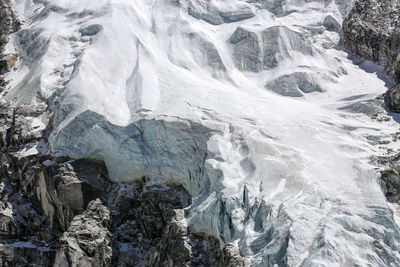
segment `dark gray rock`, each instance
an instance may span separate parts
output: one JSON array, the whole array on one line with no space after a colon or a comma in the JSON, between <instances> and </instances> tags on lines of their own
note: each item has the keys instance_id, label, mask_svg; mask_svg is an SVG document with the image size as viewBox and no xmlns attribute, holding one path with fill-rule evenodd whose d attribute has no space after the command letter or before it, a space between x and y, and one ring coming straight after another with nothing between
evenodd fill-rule
<instances>
[{"instance_id":1,"label":"dark gray rock","mask_svg":"<svg viewBox=\"0 0 400 267\"><path fill-rule=\"evenodd\" d=\"M400 204L400 154L397 154L389 157L385 156L376 158L376 164L381 167L380 174L378 181L386 198L390 202Z\"/></svg>"},{"instance_id":2,"label":"dark gray rock","mask_svg":"<svg viewBox=\"0 0 400 267\"><path fill-rule=\"evenodd\" d=\"M93 24L95 25L90 25L86 27L79 30L81 36L93 36L100 32L103 28L102 26L98 24Z\"/></svg>"},{"instance_id":3,"label":"dark gray rock","mask_svg":"<svg viewBox=\"0 0 400 267\"><path fill-rule=\"evenodd\" d=\"M248 19L255 16L254 12L250 8L246 7L241 8L236 10L222 11L218 10L212 3L210 0L191 0L189 5L188 10L189 15L193 16L194 18L201 19L211 24L215 25L219 25L224 23L228 23L235 22L243 20Z\"/></svg>"},{"instance_id":4,"label":"dark gray rock","mask_svg":"<svg viewBox=\"0 0 400 267\"><path fill-rule=\"evenodd\" d=\"M11 3L9 0L0 0L0 92L4 91L6 84L7 86L7 81L5 81L2 75L9 71L12 67L10 63L11 63L9 56L5 58L4 51L5 45L8 43L9 39L8 35L18 30L20 26L20 23L16 17L13 11Z\"/></svg>"},{"instance_id":5,"label":"dark gray rock","mask_svg":"<svg viewBox=\"0 0 400 267\"><path fill-rule=\"evenodd\" d=\"M31 29L25 29L21 30L16 33L17 40L21 48L21 52L28 61L29 64L33 64L44 55L48 48L49 43L49 39L46 38L41 35L42 29L35 28Z\"/></svg>"},{"instance_id":6,"label":"dark gray rock","mask_svg":"<svg viewBox=\"0 0 400 267\"><path fill-rule=\"evenodd\" d=\"M344 39L344 46L352 52L365 59L372 60L384 65L387 73L400 83L400 59L399 55L400 51L400 20L398 19L400 15L400 2L396 1L384 0L380 1L374 0L357 0L343 24ZM385 97L385 102L389 109L396 112L400 112L400 99L399 86L395 86L388 90Z\"/></svg>"},{"instance_id":7,"label":"dark gray rock","mask_svg":"<svg viewBox=\"0 0 400 267\"><path fill-rule=\"evenodd\" d=\"M219 266L222 267L241 267L250 266L250 262L246 259L240 256L239 250L236 244L230 243L229 243L224 246L222 250L220 263Z\"/></svg>"},{"instance_id":8,"label":"dark gray rock","mask_svg":"<svg viewBox=\"0 0 400 267\"><path fill-rule=\"evenodd\" d=\"M2 75L10 71L13 67L18 59L19 55L17 54L8 54L1 57L3 58L0 61L0 75Z\"/></svg>"},{"instance_id":9,"label":"dark gray rock","mask_svg":"<svg viewBox=\"0 0 400 267\"><path fill-rule=\"evenodd\" d=\"M223 18L220 14L218 9L214 6L211 4L209 0L192 0L194 1L190 1L190 6L189 4L188 11L189 15L193 16L194 18L201 19L211 24L215 25L219 25L224 23L224 19Z\"/></svg>"},{"instance_id":10,"label":"dark gray rock","mask_svg":"<svg viewBox=\"0 0 400 267\"><path fill-rule=\"evenodd\" d=\"M60 248L58 249L55 261L55 265L60 267L77 266L110 266L111 264L112 250L110 246L111 240L111 234L108 229L110 222L110 213L108 210L98 198L90 203L84 213L75 217L70 226L60 239Z\"/></svg>"},{"instance_id":11,"label":"dark gray rock","mask_svg":"<svg viewBox=\"0 0 400 267\"><path fill-rule=\"evenodd\" d=\"M230 43L234 45L233 52L233 59L237 68L242 71L260 72L263 68L261 49L259 43L258 35L241 27L238 27L232 35L229 40Z\"/></svg>"},{"instance_id":12,"label":"dark gray rock","mask_svg":"<svg viewBox=\"0 0 400 267\"><path fill-rule=\"evenodd\" d=\"M298 52L307 55L312 55L313 53L311 45L304 37L301 33L292 30L286 27L282 26L275 26L266 29L262 32L263 54L263 63L266 69L270 69L275 67L282 61L286 58L292 58L291 53Z\"/></svg>"},{"instance_id":13,"label":"dark gray rock","mask_svg":"<svg viewBox=\"0 0 400 267\"><path fill-rule=\"evenodd\" d=\"M168 223L166 227L165 231L158 247L155 253L155 257L152 263L153 266L190 266L192 252L191 247L186 240L187 234L187 227L184 220L184 214L183 210L175 210L174 212L175 214Z\"/></svg>"},{"instance_id":14,"label":"dark gray rock","mask_svg":"<svg viewBox=\"0 0 400 267\"><path fill-rule=\"evenodd\" d=\"M349 14L345 19L343 23L343 39L345 47L352 52L366 59L380 62L385 65L387 72L393 76L398 81L400 81L400 57L398 57L400 49L400 36L399 25L400 21L398 18L400 14L400 2L387 0L356 0Z\"/></svg>"},{"instance_id":15,"label":"dark gray rock","mask_svg":"<svg viewBox=\"0 0 400 267\"><path fill-rule=\"evenodd\" d=\"M341 25L333 16L329 15L327 16L326 16L323 22L323 26L329 31L332 31L340 33L341 31Z\"/></svg>"},{"instance_id":16,"label":"dark gray rock","mask_svg":"<svg viewBox=\"0 0 400 267\"><path fill-rule=\"evenodd\" d=\"M0 246L0 266L53 266L54 262L53 260L56 252L54 249L49 249L48 244L44 244L44 246L39 242L35 243L30 241L26 242L17 241L12 243L4 242L4 240Z\"/></svg>"},{"instance_id":17,"label":"dark gray rock","mask_svg":"<svg viewBox=\"0 0 400 267\"><path fill-rule=\"evenodd\" d=\"M297 52L302 54L309 55L313 54L311 43L306 40L303 35L288 28L283 26L274 26L264 30L261 35L261 45L257 34L241 27L237 28L228 41L233 45L233 59L236 66L239 70L244 71L258 72L267 69L271 69L277 66L282 61L287 58L292 58L293 52Z\"/></svg>"},{"instance_id":18,"label":"dark gray rock","mask_svg":"<svg viewBox=\"0 0 400 267\"><path fill-rule=\"evenodd\" d=\"M391 169L383 170L381 173L380 183L382 190L389 202L399 203L400 199L400 177L399 172L395 169L397 168L393 168Z\"/></svg>"},{"instance_id":19,"label":"dark gray rock","mask_svg":"<svg viewBox=\"0 0 400 267\"><path fill-rule=\"evenodd\" d=\"M145 266L152 265L160 266L172 262L179 266L192 265L203 263L207 266L220 264L221 249L218 239L188 230L185 224L183 209L191 204L191 197L181 185L167 184L147 178L128 184L115 184L110 181L104 162L86 159L75 160L65 157L54 157L46 153L46 139L44 131L36 131L30 126L32 118L48 117L46 105L22 106L14 108L6 104L0 104L0 206L0 263L4 266L12 266L15 262L24 267L29 263L45 266ZM21 154L20 150L34 144L42 144L37 154Z\"/></svg>"},{"instance_id":20,"label":"dark gray rock","mask_svg":"<svg viewBox=\"0 0 400 267\"><path fill-rule=\"evenodd\" d=\"M391 88L386 92L384 100L385 100L385 103L390 110L400 113L400 84L397 85Z\"/></svg>"},{"instance_id":21,"label":"dark gray rock","mask_svg":"<svg viewBox=\"0 0 400 267\"><path fill-rule=\"evenodd\" d=\"M322 92L323 90L318 82L311 73L303 72L297 72L281 76L274 80L269 83L264 87L276 93L284 96L299 97L303 96L303 93Z\"/></svg>"}]
</instances>

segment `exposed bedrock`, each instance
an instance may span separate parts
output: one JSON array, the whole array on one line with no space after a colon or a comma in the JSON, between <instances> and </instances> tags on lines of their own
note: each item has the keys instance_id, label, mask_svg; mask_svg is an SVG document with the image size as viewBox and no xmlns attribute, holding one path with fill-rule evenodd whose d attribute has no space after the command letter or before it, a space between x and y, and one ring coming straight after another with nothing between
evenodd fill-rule
<instances>
[{"instance_id":1,"label":"exposed bedrock","mask_svg":"<svg viewBox=\"0 0 400 267\"><path fill-rule=\"evenodd\" d=\"M237 28L228 41L233 45L233 59L237 68L243 71L247 71L258 72L262 70L276 68L280 62L286 59L295 57L297 53L307 55L312 55L313 53L311 43L305 39L301 33L292 30L284 26L276 26L265 29L262 33L260 37L255 33L241 27Z\"/></svg>"},{"instance_id":2,"label":"exposed bedrock","mask_svg":"<svg viewBox=\"0 0 400 267\"><path fill-rule=\"evenodd\" d=\"M344 42L346 48L364 58L385 64L386 69L392 76L398 80L400 79L399 58L398 56L400 47L399 32L399 23L398 19L400 7L400 3L396 1L385 0L381 1L373 0L357 0L348 16L345 19L343 24Z\"/></svg>"},{"instance_id":3,"label":"exposed bedrock","mask_svg":"<svg viewBox=\"0 0 400 267\"><path fill-rule=\"evenodd\" d=\"M239 26L229 39L229 42L234 46L233 51L233 59L236 66L239 70L244 71L258 72L262 70L264 66L263 67L262 51L260 46L258 37L256 33L249 31Z\"/></svg>"},{"instance_id":4,"label":"exposed bedrock","mask_svg":"<svg viewBox=\"0 0 400 267\"><path fill-rule=\"evenodd\" d=\"M122 266L145 265L162 266L171 263L175 266L237 266L229 263L247 264L231 244L226 247L215 237L197 231L187 226L183 209L191 205L192 197L177 180L167 180L143 177L131 183L114 183L109 179L108 170L102 161L90 159L74 160L68 157L56 157L49 155L44 131L39 131L34 134L29 126L33 120L46 116L46 106L24 106L16 109L2 104L1 109L3 115L0 121L1 160L0 173L1 184L0 189L0 256L2 266L29 266L33 264L40 266ZM154 139L144 129L142 146L151 149L151 145L146 142ZM167 124L166 129L175 124ZM175 143L171 135L170 142ZM183 128L190 131L187 125ZM177 144L182 145L183 140ZM180 147L178 151L186 148ZM167 153L172 153L172 148ZM189 153L185 156L192 157Z\"/></svg>"},{"instance_id":5,"label":"exposed bedrock","mask_svg":"<svg viewBox=\"0 0 400 267\"><path fill-rule=\"evenodd\" d=\"M383 192L389 202L400 204L400 153L390 157L378 157L376 160L378 165L384 166L383 170L380 171L380 175L379 182Z\"/></svg>"},{"instance_id":6,"label":"exposed bedrock","mask_svg":"<svg viewBox=\"0 0 400 267\"><path fill-rule=\"evenodd\" d=\"M0 93L4 90L7 83L4 79L2 75L11 70L14 64L18 57L18 55L4 55L4 49L9 40L9 36L8 35L18 30L20 26L20 23L16 17L12 8L11 2L8 0L0 0Z\"/></svg>"},{"instance_id":7,"label":"exposed bedrock","mask_svg":"<svg viewBox=\"0 0 400 267\"><path fill-rule=\"evenodd\" d=\"M351 11L344 21L343 26L343 38L345 47L352 52L365 59L376 61L385 66L386 72L398 82L400 82L400 32L399 28L400 2L396 1L384 0L380 1L374 0L356 0L354 6ZM386 104L392 111L399 112L400 108L398 86L389 90L386 95L385 100Z\"/></svg>"},{"instance_id":8,"label":"exposed bedrock","mask_svg":"<svg viewBox=\"0 0 400 267\"><path fill-rule=\"evenodd\" d=\"M64 233L60 239L60 247L58 250L55 261L55 266L65 267L72 266L111 266L112 249L109 245L111 242L111 234L108 229L110 221L110 212L102 203L99 198L89 203L87 209L81 214L75 217L72 221L68 231Z\"/></svg>"},{"instance_id":9,"label":"exposed bedrock","mask_svg":"<svg viewBox=\"0 0 400 267\"><path fill-rule=\"evenodd\" d=\"M400 84L397 85L389 89L386 93L384 99L385 103L389 109L395 112L400 113Z\"/></svg>"},{"instance_id":10,"label":"exposed bedrock","mask_svg":"<svg viewBox=\"0 0 400 267\"><path fill-rule=\"evenodd\" d=\"M316 77L312 73L300 72L295 72L290 74L281 76L267 84L265 87L269 90L284 96L299 97L303 96L303 93L322 92L323 90Z\"/></svg>"},{"instance_id":11,"label":"exposed bedrock","mask_svg":"<svg viewBox=\"0 0 400 267\"><path fill-rule=\"evenodd\" d=\"M283 26L276 26L265 29L261 34L262 38L263 50L263 62L264 66L268 69L276 67L278 64L286 58L293 58L296 52L301 54L308 55L312 55L313 53L311 43L305 39L303 35L300 33Z\"/></svg>"}]
</instances>

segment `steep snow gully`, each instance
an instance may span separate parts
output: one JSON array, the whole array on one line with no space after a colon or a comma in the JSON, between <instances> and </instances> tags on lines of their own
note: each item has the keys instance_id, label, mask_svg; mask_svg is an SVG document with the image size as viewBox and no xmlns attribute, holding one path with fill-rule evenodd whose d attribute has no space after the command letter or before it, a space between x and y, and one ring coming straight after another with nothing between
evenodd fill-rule
<instances>
[{"instance_id":1,"label":"steep snow gully","mask_svg":"<svg viewBox=\"0 0 400 267\"><path fill-rule=\"evenodd\" d=\"M240 255L253 266L400 266L400 233L396 219L397 204L388 204L379 184L381 169L377 159L394 156L398 151L399 124L393 116L385 110L379 97L394 82L385 75L382 67L352 56L343 49L341 23L352 7L352 0L89 0L57 0L49 1L13 0L13 7L22 25L20 30L10 36L5 53L20 55L5 79L10 81L1 95L0 101L11 103L13 107L46 103L51 118L39 117L34 120L33 130L46 132L51 155L104 161L111 180L117 183L128 183L147 177L153 183L168 183L182 186L192 198L192 204L186 206L183 220L193 231L217 238L221 247L229 243L238 247ZM30 155L43 153L38 147L20 152Z\"/></svg>"}]
</instances>

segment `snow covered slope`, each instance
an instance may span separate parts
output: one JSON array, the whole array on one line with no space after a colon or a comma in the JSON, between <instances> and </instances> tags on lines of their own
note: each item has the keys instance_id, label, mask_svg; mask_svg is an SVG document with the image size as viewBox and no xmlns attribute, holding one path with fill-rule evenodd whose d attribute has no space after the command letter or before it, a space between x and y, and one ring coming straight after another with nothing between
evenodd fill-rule
<instances>
[{"instance_id":1,"label":"snow covered slope","mask_svg":"<svg viewBox=\"0 0 400 267\"><path fill-rule=\"evenodd\" d=\"M63 0L43 1L15 0L14 6L24 24L9 44L8 52L17 51L22 57L7 77L11 82L3 97L16 105L35 102L38 98L46 100L52 113L49 140L52 152L76 158L104 159L111 178L116 182L136 180L144 176L163 179L184 186L194 199L186 214L187 223L197 231L213 235L219 239L222 245L233 242L239 246L241 254L250 260L254 266L282 265L299 266L398 266L400 262L399 247L400 233L394 217L376 180L378 174L371 162L371 156L384 155L388 149L397 149L395 142L378 147L378 141L389 140L399 127L394 120L382 121L371 119L372 115L384 111L375 97L383 93L387 88L380 69L372 64L356 65L340 47L341 21L351 6L351 0L264 0L131 0L93 1Z\"/></svg>"}]
</instances>

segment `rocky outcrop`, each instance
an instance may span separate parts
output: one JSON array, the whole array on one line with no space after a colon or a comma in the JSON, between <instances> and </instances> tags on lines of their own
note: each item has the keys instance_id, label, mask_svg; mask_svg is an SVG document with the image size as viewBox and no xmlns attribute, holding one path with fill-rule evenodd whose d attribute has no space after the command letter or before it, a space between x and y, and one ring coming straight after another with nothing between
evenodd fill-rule
<instances>
[{"instance_id":1,"label":"rocky outcrop","mask_svg":"<svg viewBox=\"0 0 400 267\"><path fill-rule=\"evenodd\" d=\"M267 89L284 96L299 97L303 96L303 93L322 92L323 90L317 79L315 79L313 75L309 73L303 72L296 72L290 74L281 76L274 80L270 82L265 86Z\"/></svg>"},{"instance_id":2,"label":"rocky outcrop","mask_svg":"<svg viewBox=\"0 0 400 267\"><path fill-rule=\"evenodd\" d=\"M275 26L266 29L262 32L263 54L263 60L264 66L268 69L274 68L282 61L287 58L292 58L296 52L301 54L308 55L312 55L313 53L311 45L304 37L301 33L292 30L286 27L282 26Z\"/></svg>"},{"instance_id":3,"label":"rocky outcrop","mask_svg":"<svg viewBox=\"0 0 400 267\"><path fill-rule=\"evenodd\" d=\"M3 78L2 75L10 70L13 66L19 55L4 55L4 49L6 44L8 43L9 39L8 35L13 32L17 31L20 26L20 23L16 17L13 11L11 4L9 0L1 0L0 3L0 92L4 91L4 89L7 83Z\"/></svg>"},{"instance_id":4,"label":"rocky outcrop","mask_svg":"<svg viewBox=\"0 0 400 267\"><path fill-rule=\"evenodd\" d=\"M191 204L191 197L181 185L169 184L147 178L128 184L111 182L108 176L108 172L103 162L87 159L74 160L67 157L55 157L48 154L46 135L46 130L40 128L35 131L34 122L40 120L46 123L47 113L46 105L22 106L15 108L5 104L0 104L2 115L0 122L1 161L0 170L0 253L2 266L11 266L16 263L20 266L35 264L39 266L126 266L141 265L164 266L169 263L178 266L218 265L225 266L224 261L235 262L243 258L237 252L223 256L218 239L189 229L186 223L183 209Z\"/></svg>"},{"instance_id":5,"label":"rocky outcrop","mask_svg":"<svg viewBox=\"0 0 400 267\"><path fill-rule=\"evenodd\" d=\"M324 18L323 25L328 31L334 31L340 33L341 33L341 25L337 20L337 19L330 15L329 15Z\"/></svg>"},{"instance_id":6,"label":"rocky outcrop","mask_svg":"<svg viewBox=\"0 0 400 267\"><path fill-rule=\"evenodd\" d=\"M346 48L360 56L369 60L380 62L385 65L386 70L395 78L398 80L400 79L400 59L398 56L400 50L399 27L399 22L398 17L400 13L400 3L396 1L385 0L381 1L373 0L357 0L354 5L351 11L344 21L343 25L344 41Z\"/></svg>"},{"instance_id":7,"label":"rocky outcrop","mask_svg":"<svg viewBox=\"0 0 400 267\"><path fill-rule=\"evenodd\" d=\"M233 51L233 58L236 66L239 70L243 71L260 72L263 68L261 49L259 44L259 40L257 34L241 27L238 27L232 35L228 41L234 46Z\"/></svg>"},{"instance_id":8,"label":"rocky outcrop","mask_svg":"<svg viewBox=\"0 0 400 267\"><path fill-rule=\"evenodd\" d=\"M400 204L400 153L390 157L379 157L376 163L383 167L380 173L379 182L383 192L389 202L394 203Z\"/></svg>"},{"instance_id":9,"label":"rocky outcrop","mask_svg":"<svg viewBox=\"0 0 400 267\"><path fill-rule=\"evenodd\" d=\"M225 267L241 267L248 266L250 265L250 261L240 256L239 250L236 244L231 243L227 243L224 247L222 251L220 265L220 267L224 266Z\"/></svg>"},{"instance_id":10,"label":"rocky outcrop","mask_svg":"<svg viewBox=\"0 0 400 267\"><path fill-rule=\"evenodd\" d=\"M400 113L400 84L397 85L389 89L386 93L384 99L387 106L392 111Z\"/></svg>"},{"instance_id":11,"label":"rocky outcrop","mask_svg":"<svg viewBox=\"0 0 400 267\"><path fill-rule=\"evenodd\" d=\"M400 13L400 3L397 1L384 0L380 1L374 0L356 0L354 6L351 11L343 23L343 39L345 47L352 52L363 58L375 61L385 66L385 70L398 82L400 82L400 58L399 54L400 50L400 20L398 20ZM396 112L400 112L398 88L394 87L387 92L385 99L387 106L392 110Z\"/></svg>"},{"instance_id":12,"label":"rocky outcrop","mask_svg":"<svg viewBox=\"0 0 400 267\"><path fill-rule=\"evenodd\" d=\"M277 67L279 63L289 58L293 58L296 53L307 55L312 55L313 53L311 45L303 36L302 34L283 26L276 26L265 29L261 34L261 38L255 33L241 27L237 28L228 41L233 45L233 59L236 66L239 70L244 71L258 72L263 70L270 69Z\"/></svg>"},{"instance_id":13,"label":"rocky outcrop","mask_svg":"<svg viewBox=\"0 0 400 267\"><path fill-rule=\"evenodd\" d=\"M60 244L55 261L55 266L65 267L72 266L110 266L111 264L112 250L110 246L111 240L111 234L108 229L110 221L110 212L102 203L99 199L89 202L88 208L82 214L75 217L70 226L60 239Z\"/></svg>"},{"instance_id":14,"label":"rocky outcrop","mask_svg":"<svg viewBox=\"0 0 400 267\"><path fill-rule=\"evenodd\" d=\"M188 11L189 15L197 19L201 19L211 24L215 25L219 25L224 23L228 23L235 22L243 20L248 19L255 16L254 12L250 8L246 6L242 6L235 8L227 10L219 10L211 1L207 0L190 0Z\"/></svg>"}]
</instances>

